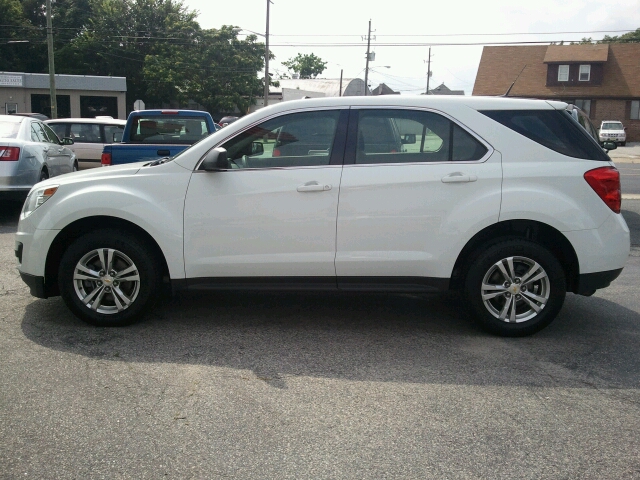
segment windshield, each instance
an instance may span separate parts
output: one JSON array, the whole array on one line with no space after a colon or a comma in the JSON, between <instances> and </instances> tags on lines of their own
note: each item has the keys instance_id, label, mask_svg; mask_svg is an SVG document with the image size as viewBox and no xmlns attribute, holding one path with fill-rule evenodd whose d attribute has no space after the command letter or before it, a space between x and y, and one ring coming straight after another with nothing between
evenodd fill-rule
<instances>
[{"instance_id":1,"label":"windshield","mask_svg":"<svg viewBox=\"0 0 640 480\"><path fill-rule=\"evenodd\" d=\"M603 123L601 128L604 130L623 130L623 126L621 122L606 122L608 123Z\"/></svg>"},{"instance_id":2,"label":"windshield","mask_svg":"<svg viewBox=\"0 0 640 480\"><path fill-rule=\"evenodd\" d=\"M17 121L0 121L0 138L8 138L13 139L17 138L17 135L21 124L21 120Z\"/></svg>"}]
</instances>

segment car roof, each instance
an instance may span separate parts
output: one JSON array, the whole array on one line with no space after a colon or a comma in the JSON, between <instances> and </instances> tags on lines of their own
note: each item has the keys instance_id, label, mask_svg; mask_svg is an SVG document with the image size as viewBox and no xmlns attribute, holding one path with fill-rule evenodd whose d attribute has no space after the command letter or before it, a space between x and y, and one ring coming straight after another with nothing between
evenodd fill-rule
<instances>
[{"instance_id":1,"label":"car roof","mask_svg":"<svg viewBox=\"0 0 640 480\"><path fill-rule=\"evenodd\" d=\"M117 119L113 119L99 118L100 119L92 118L60 118L62 119L48 120L43 123L51 124L62 123L76 123L93 124L116 125L126 125L126 120Z\"/></svg>"},{"instance_id":2,"label":"car roof","mask_svg":"<svg viewBox=\"0 0 640 480\"><path fill-rule=\"evenodd\" d=\"M406 107L443 108L458 105L463 105L476 110L511 110L566 109L567 105L565 102L529 99L502 97L460 96L411 95L383 95L375 96L324 97L289 101L279 103L259 110L264 112L269 108L273 113L295 109L344 106L391 106Z\"/></svg>"},{"instance_id":3,"label":"car roof","mask_svg":"<svg viewBox=\"0 0 640 480\"><path fill-rule=\"evenodd\" d=\"M0 121L7 122L19 123L30 117L13 114L9 115L0 115Z\"/></svg>"}]
</instances>

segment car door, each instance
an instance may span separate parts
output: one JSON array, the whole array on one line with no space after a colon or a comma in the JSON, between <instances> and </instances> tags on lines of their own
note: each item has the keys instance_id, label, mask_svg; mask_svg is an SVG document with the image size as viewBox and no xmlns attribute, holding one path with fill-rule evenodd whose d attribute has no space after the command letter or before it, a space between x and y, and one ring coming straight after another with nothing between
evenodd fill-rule
<instances>
[{"instance_id":1,"label":"car door","mask_svg":"<svg viewBox=\"0 0 640 480\"><path fill-rule=\"evenodd\" d=\"M72 123L70 126L70 135L74 142L72 148L77 158L81 168L88 168L100 165L101 156L104 145L102 137L101 125L92 123Z\"/></svg>"},{"instance_id":2,"label":"car door","mask_svg":"<svg viewBox=\"0 0 640 480\"><path fill-rule=\"evenodd\" d=\"M49 177L55 176L60 174L60 164L59 145L53 145L50 141L47 134L44 129L42 123L38 121L31 121L31 140L35 143L34 148L39 151L43 162L46 164Z\"/></svg>"},{"instance_id":3,"label":"car door","mask_svg":"<svg viewBox=\"0 0 640 480\"><path fill-rule=\"evenodd\" d=\"M353 108L349 126L349 136L341 184L337 226L336 270L339 288L405 288L426 289L445 288L457 256L472 232L497 221L499 217L502 173L500 154L448 116L436 112L401 108Z\"/></svg>"},{"instance_id":4,"label":"car door","mask_svg":"<svg viewBox=\"0 0 640 480\"><path fill-rule=\"evenodd\" d=\"M185 232L185 271L190 284L199 283L235 284L229 277L249 277L258 285L297 285L301 282L314 282L316 287L335 288L335 234L339 187L348 110L331 109L304 111L277 116L247 129L222 145L228 152L229 168L222 171L208 172L198 169L192 175L185 202L184 226Z\"/></svg>"},{"instance_id":5,"label":"car door","mask_svg":"<svg viewBox=\"0 0 640 480\"><path fill-rule=\"evenodd\" d=\"M60 144L60 140L53 130L48 125L44 124L41 124L47 139L50 144L51 144L49 152L55 151L56 152L58 168L59 168L58 174L63 174L73 172L74 157L73 159L74 153L67 147Z\"/></svg>"}]
</instances>

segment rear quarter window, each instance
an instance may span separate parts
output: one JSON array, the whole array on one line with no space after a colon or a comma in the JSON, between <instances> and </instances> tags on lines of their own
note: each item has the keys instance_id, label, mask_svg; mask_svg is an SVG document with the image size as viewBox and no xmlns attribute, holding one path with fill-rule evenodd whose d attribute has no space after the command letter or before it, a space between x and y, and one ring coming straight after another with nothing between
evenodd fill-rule
<instances>
[{"instance_id":1,"label":"rear quarter window","mask_svg":"<svg viewBox=\"0 0 640 480\"><path fill-rule=\"evenodd\" d=\"M487 110L479 112L537 143L564 155L582 159L604 161L609 161L609 158L600 147L577 122L561 111L553 110Z\"/></svg>"}]
</instances>

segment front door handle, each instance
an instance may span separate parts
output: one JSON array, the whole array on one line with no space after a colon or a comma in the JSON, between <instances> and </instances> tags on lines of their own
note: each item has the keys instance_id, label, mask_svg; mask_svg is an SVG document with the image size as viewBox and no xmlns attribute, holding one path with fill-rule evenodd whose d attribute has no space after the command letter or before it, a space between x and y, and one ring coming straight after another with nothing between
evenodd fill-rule
<instances>
[{"instance_id":1,"label":"front door handle","mask_svg":"<svg viewBox=\"0 0 640 480\"><path fill-rule=\"evenodd\" d=\"M471 175L460 172L456 172L445 176L440 180L444 183L466 183L473 182L477 181L477 175Z\"/></svg>"},{"instance_id":2,"label":"front door handle","mask_svg":"<svg viewBox=\"0 0 640 480\"><path fill-rule=\"evenodd\" d=\"M331 190L332 186L330 185L322 185L315 181L311 181L313 182L308 182L303 185L297 187L297 192L311 192L326 191Z\"/></svg>"}]
</instances>

